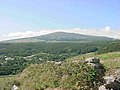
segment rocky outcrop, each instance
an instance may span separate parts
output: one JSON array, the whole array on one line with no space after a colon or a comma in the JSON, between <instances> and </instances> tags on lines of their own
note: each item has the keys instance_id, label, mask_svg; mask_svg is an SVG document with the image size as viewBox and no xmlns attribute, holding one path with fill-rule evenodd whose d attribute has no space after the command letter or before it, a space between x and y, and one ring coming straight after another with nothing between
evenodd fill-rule
<instances>
[{"instance_id":1,"label":"rocky outcrop","mask_svg":"<svg viewBox=\"0 0 120 90\"><path fill-rule=\"evenodd\" d=\"M120 69L118 69L115 73L115 77L118 82L120 82Z\"/></svg>"},{"instance_id":2,"label":"rocky outcrop","mask_svg":"<svg viewBox=\"0 0 120 90\"><path fill-rule=\"evenodd\" d=\"M120 90L120 69L115 72L115 75L105 76L104 78L103 77L105 74L105 70L103 66L100 62L100 59L92 57L93 58L88 58L85 60L85 64L86 63L92 66L96 71L99 76L100 77L98 78L103 78L103 80L104 84L105 85L101 85L99 88L99 90Z\"/></svg>"},{"instance_id":3,"label":"rocky outcrop","mask_svg":"<svg viewBox=\"0 0 120 90\"><path fill-rule=\"evenodd\" d=\"M104 76L105 75L105 71L106 71L104 67L100 62L100 59L99 58L91 57L93 58L89 58L85 59L85 63L87 63L87 64L92 66L96 71L98 75L98 82L103 83L104 83L103 75ZM99 87L99 90L106 90L106 87L103 85Z\"/></svg>"},{"instance_id":4,"label":"rocky outcrop","mask_svg":"<svg viewBox=\"0 0 120 90\"><path fill-rule=\"evenodd\" d=\"M114 75L106 76L104 78L105 82L106 80L105 84L99 87L99 90L120 90L120 69L118 69L115 73Z\"/></svg>"},{"instance_id":5,"label":"rocky outcrop","mask_svg":"<svg viewBox=\"0 0 120 90\"><path fill-rule=\"evenodd\" d=\"M112 76L105 76L104 79L106 81L105 84L109 84L115 81L115 77L111 75Z\"/></svg>"},{"instance_id":6,"label":"rocky outcrop","mask_svg":"<svg viewBox=\"0 0 120 90\"><path fill-rule=\"evenodd\" d=\"M116 90L120 90L120 69L118 69L115 73L115 74L110 76L104 77L104 78L106 82L106 86L105 84L106 89L109 89L107 90L111 89Z\"/></svg>"},{"instance_id":7,"label":"rocky outcrop","mask_svg":"<svg viewBox=\"0 0 120 90\"><path fill-rule=\"evenodd\" d=\"M100 62L100 59L99 58L91 57L93 58L89 58L85 59L85 63L86 63L92 66L96 71L99 76L99 77L103 77L105 72L105 68L103 66Z\"/></svg>"}]
</instances>

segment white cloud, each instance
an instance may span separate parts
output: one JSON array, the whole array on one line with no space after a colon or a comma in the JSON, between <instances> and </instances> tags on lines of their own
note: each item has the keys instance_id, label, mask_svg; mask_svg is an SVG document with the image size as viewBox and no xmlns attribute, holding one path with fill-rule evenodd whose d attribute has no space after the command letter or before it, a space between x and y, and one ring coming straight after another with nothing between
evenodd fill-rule
<instances>
[{"instance_id":1,"label":"white cloud","mask_svg":"<svg viewBox=\"0 0 120 90\"><path fill-rule=\"evenodd\" d=\"M0 37L1 40L13 39L18 38L32 37L35 36L44 35L50 33L63 31L62 32L79 33L80 34L90 35L99 36L103 36L115 38L119 38L120 40L120 30L115 30L111 28L108 26L107 26L103 28L98 30L96 29L86 29L78 28L64 29L50 29L44 30L30 31L18 32L14 32L2 35L2 37Z\"/></svg>"}]
</instances>

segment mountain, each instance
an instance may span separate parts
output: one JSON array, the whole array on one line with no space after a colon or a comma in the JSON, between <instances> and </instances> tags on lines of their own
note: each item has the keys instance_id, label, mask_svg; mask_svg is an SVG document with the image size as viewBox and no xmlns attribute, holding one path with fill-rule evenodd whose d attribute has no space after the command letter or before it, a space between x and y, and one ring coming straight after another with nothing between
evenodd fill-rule
<instances>
[{"instance_id":1,"label":"mountain","mask_svg":"<svg viewBox=\"0 0 120 90\"><path fill-rule=\"evenodd\" d=\"M45 35L38 37L39 39L49 41L55 41L53 40L58 41L85 41L98 40L107 40L112 38L103 37L97 36L93 36L80 34L72 33L60 32L56 32L54 33L53 33Z\"/></svg>"},{"instance_id":2,"label":"mountain","mask_svg":"<svg viewBox=\"0 0 120 90\"><path fill-rule=\"evenodd\" d=\"M107 40L113 40L113 38L111 38L100 36L94 36L79 34L74 33L60 32L54 32L56 33L52 33L45 35L38 36L34 37L24 38L11 40L3 41L6 42L41 42L45 41L52 42L63 42L67 41L65 42L72 41L82 41L82 42L86 41L84 42L88 41L92 41Z\"/></svg>"}]
</instances>

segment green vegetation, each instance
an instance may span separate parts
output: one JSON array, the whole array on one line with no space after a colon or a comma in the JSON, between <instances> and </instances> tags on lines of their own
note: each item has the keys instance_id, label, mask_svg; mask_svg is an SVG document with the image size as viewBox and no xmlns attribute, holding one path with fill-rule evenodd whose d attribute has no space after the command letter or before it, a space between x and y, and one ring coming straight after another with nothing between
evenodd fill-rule
<instances>
[{"instance_id":1,"label":"green vegetation","mask_svg":"<svg viewBox=\"0 0 120 90\"><path fill-rule=\"evenodd\" d=\"M15 84L19 86L20 90L42 90L46 88L57 88L77 90L82 89L87 90L94 87L95 88L97 88L93 82L95 83L95 82L97 83L98 78L96 72L93 68L86 64L81 62L77 63L75 63L71 61L65 61L67 62L63 62L60 64L55 64L55 62L51 62L39 64L32 65L30 66L26 69L20 74L18 75L13 79L13 77L9 78L9 82L8 79L4 79L2 77L0 84L1 82L1 90L4 90L5 85L7 85L7 89L5 90L8 90ZM6 80L4 81L2 80Z\"/></svg>"},{"instance_id":2,"label":"green vegetation","mask_svg":"<svg viewBox=\"0 0 120 90\"><path fill-rule=\"evenodd\" d=\"M96 44L86 43L87 44L83 43L1 43L0 46L0 75L10 75L17 74L23 70L24 68L30 64L33 64L38 63L36 64L42 63L48 61L62 61L68 58L75 56L79 54L91 52L93 52L97 50L97 48Z\"/></svg>"},{"instance_id":3,"label":"green vegetation","mask_svg":"<svg viewBox=\"0 0 120 90\"><path fill-rule=\"evenodd\" d=\"M70 60L76 60L74 61L79 60L83 60L83 56L85 58L96 57L100 58L101 62L104 66L106 68L107 74L112 74L116 69L120 69L120 52L109 52L111 53L98 54L94 53L90 53L77 56L70 58Z\"/></svg>"},{"instance_id":4,"label":"green vegetation","mask_svg":"<svg viewBox=\"0 0 120 90\"><path fill-rule=\"evenodd\" d=\"M9 61L11 60L6 61L3 63L2 64L1 66L0 64L0 75L7 75L14 74L12 75L17 74L19 74L17 73L22 72L23 68L24 70L27 65L27 61L23 59L15 59L17 60L13 60Z\"/></svg>"},{"instance_id":5,"label":"green vegetation","mask_svg":"<svg viewBox=\"0 0 120 90\"><path fill-rule=\"evenodd\" d=\"M119 40L115 40L117 41L114 41L103 47L99 48L98 53L98 54L111 52L120 51L120 41Z\"/></svg>"},{"instance_id":6,"label":"green vegetation","mask_svg":"<svg viewBox=\"0 0 120 90\"><path fill-rule=\"evenodd\" d=\"M110 53L102 54L98 55L94 53L90 53L77 56L73 57L62 62L58 64L55 63L57 62L49 62L38 64L33 64L31 65L27 68L17 75L13 76L2 76L0 79L0 85L1 90L9 90L14 84L18 86L20 89L21 90L41 90L47 88L57 88L77 90L81 90L81 88L85 88L82 90L88 90L91 88L93 88L93 90L98 90L95 88L97 88L100 83L101 82L97 82L99 78L98 77L96 74L95 70L91 67L84 63L80 62L76 63L77 62L72 62L77 60L79 61L83 60L83 57L87 58L92 57L99 57L101 61L101 63L105 66L107 70L107 74L113 73L114 71L114 69L118 69L120 64L120 52L112 52L114 53ZM93 83L94 81L94 85Z\"/></svg>"},{"instance_id":7,"label":"green vegetation","mask_svg":"<svg viewBox=\"0 0 120 90\"><path fill-rule=\"evenodd\" d=\"M107 53L99 55L98 56L100 59L101 57L101 63L103 63L107 71L107 74L113 74L115 70L120 69L120 52L114 52L110 53Z\"/></svg>"},{"instance_id":8,"label":"green vegetation","mask_svg":"<svg viewBox=\"0 0 120 90\"><path fill-rule=\"evenodd\" d=\"M93 42L79 43L71 43L73 42L66 43L68 42L60 43L61 42L55 43L47 43L43 42L39 43L0 43L0 75L10 75L17 74L22 71L25 67L31 64L39 64L48 61L58 61L56 62L62 61L68 58L79 55L86 54L84 53L96 52L96 54L102 53L101 54L106 52L107 51L101 48L107 47L108 50L110 53L109 48L110 47L113 47L111 48L110 48L111 52L114 51L119 51L119 47L120 41L116 40L112 40L114 41L97 41Z\"/></svg>"},{"instance_id":9,"label":"green vegetation","mask_svg":"<svg viewBox=\"0 0 120 90\"><path fill-rule=\"evenodd\" d=\"M96 51L97 49L97 44L99 47L99 44L95 43L1 43L0 46L0 54L10 56L29 56L37 53L44 52L42 53L57 54L64 54L69 53L80 54L87 53L92 51Z\"/></svg>"},{"instance_id":10,"label":"green vegetation","mask_svg":"<svg viewBox=\"0 0 120 90\"><path fill-rule=\"evenodd\" d=\"M101 82L97 82L102 78L99 78L94 69L81 61L85 59L86 58L92 57L96 57L100 58L101 62L107 70L107 74L112 73L113 73L115 69L119 69L120 67L120 50L119 45L120 47L120 41L118 40L113 40L111 41L97 41L93 42L77 43L69 42L60 43L62 42L53 43L49 42L29 43L0 43L0 90L10 90L10 89L14 84L18 86L21 90L41 90L47 88L60 88L64 89L81 90L83 87L83 90L89 90L91 87L93 90L97 90L96 89ZM81 62L73 62L77 60ZM116 51L118 52L113 52ZM13 75L15 76L10 76Z\"/></svg>"}]
</instances>

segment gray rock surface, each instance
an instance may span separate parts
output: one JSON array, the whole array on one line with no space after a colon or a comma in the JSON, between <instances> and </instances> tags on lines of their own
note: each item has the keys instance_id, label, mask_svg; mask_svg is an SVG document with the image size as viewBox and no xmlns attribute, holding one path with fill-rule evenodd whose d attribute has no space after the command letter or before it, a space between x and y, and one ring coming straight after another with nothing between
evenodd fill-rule
<instances>
[{"instance_id":1,"label":"gray rock surface","mask_svg":"<svg viewBox=\"0 0 120 90\"><path fill-rule=\"evenodd\" d=\"M105 76L104 78L105 82L103 86L102 84L99 88L99 90L120 90L120 69L118 69L113 75ZM92 57L93 58L88 58L85 60L85 64L86 62L89 66L90 65L96 70L100 77L103 77L105 74L104 75L105 71L105 70L103 66L100 62L100 59Z\"/></svg>"},{"instance_id":2,"label":"gray rock surface","mask_svg":"<svg viewBox=\"0 0 120 90\"><path fill-rule=\"evenodd\" d=\"M85 63L87 63L87 64L92 66L97 72L99 75L99 76L103 77L101 76L104 76L105 70L103 66L100 62L100 59L99 58L91 57L93 58L89 58L85 59Z\"/></svg>"},{"instance_id":3,"label":"gray rock surface","mask_svg":"<svg viewBox=\"0 0 120 90\"><path fill-rule=\"evenodd\" d=\"M107 90L105 86L106 85L101 85L98 90Z\"/></svg>"},{"instance_id":4,"label":"gray rock surface","mask_svg":"<svg viewBox=\"0 0 120 90\"><path fill-rule=\"evenodd\" d=\"M105 85L103 85L98 88L101 88L103 86L107 89L105 90L120 90L120 69L118 69L115 73L114 75L106 76L104 78L105 82L106 81ZM102 89L98 89L101 90L102 90ZM105 89L103 89L103 90L104 90Z\"/></svg>"},{"instance_id":5,"label":"gray rock surface","mask_svg":"<svg viewBox=\"0 0 120 90\"><path fill-rule=\"evenodd\" d=\"M104 79L106 82L106 84L109 84L115 81L116 78L115 77L111 75L112 76L108 76L104 77Z\"/></svg>"},{"instance_id":6,"label":"gray rock surface","mask_svg":"<svg viewBox=\"0 0 120 90\"><path fill-rule=\"evenodd\" d=\"M100 62L99 58L91 57L93 58L89 58L85 59L85 62L88 63L100 63Z\"/></svg>"},{"instance_id":7,"label":"gray rock surface","mask_svg":"<svg viewBox=\"0 0 120 90\"><path fill-rule=\"evenodd\" d=\"M19 88L15 85L14 84L11 90L19 90Z\"/></svg>"},{"instance_id":8,"label":"gray rock surface","mask_svg":"<svg viewBox=\"0 0 120 90\"><path fill-rule=\"evenodd\" d=\"M115 73L115 75L116 81L120 82L120 69L118 69Z\"/></svg>"}]
</instances>

